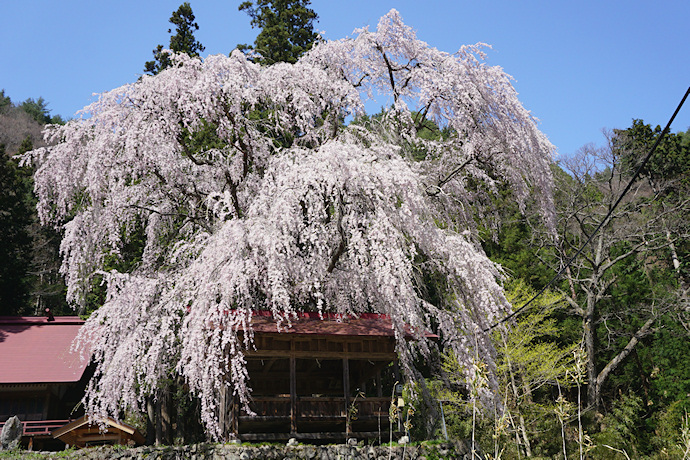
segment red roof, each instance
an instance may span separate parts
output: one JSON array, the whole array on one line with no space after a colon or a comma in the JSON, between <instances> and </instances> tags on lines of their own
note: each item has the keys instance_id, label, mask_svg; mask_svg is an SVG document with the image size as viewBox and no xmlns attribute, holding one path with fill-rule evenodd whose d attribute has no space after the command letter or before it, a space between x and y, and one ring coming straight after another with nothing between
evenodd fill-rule
<instances>
[{"instance_id":1,"label":"red roof","mask_svg":"<svg viewBox=\"0 0 690 460\"><path fill-rule=\"evenodd\" d=\"M391 319L387 315L368 313L361 314L357 317L347 317L330 313L323 313L323 319L315 312L299 312L297 318L291 318L291 324L282 323L280 331L270 311L255 311L252 317L252 327L255 333L282 333L314 335L364 336L395 337ZM427 332L425 337L434 338L438 336ZM408 337L412 335L406 326L406 332Z\"/></svg>"},{"instance_id":2,"label":"red roof","mask_svg":"<svg viewBox=\"0 0 690 460\"><path fill-rule=\"evenodd\" d=\"M71 352L71 345L84 321L77 317L55 317L54 321L47 321L47 317L0 317L0 384L41 383L62 383L79 381L88 363L81 360L79 354Z\"/></svg>"}]
</instances>

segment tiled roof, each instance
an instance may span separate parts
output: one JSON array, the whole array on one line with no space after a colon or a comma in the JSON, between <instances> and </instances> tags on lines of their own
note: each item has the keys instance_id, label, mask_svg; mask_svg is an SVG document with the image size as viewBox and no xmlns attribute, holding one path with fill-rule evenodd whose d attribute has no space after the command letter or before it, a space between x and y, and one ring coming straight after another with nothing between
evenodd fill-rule
<instances>
[{"instance_id":1,"label":"tiled roof","mask_svg":"<svg viewBox=\"0 0 690 460\"><path fill-rule=\"evenodd\" d=\"M88 363L81 360L78 353L71 353L71 345L84 321L77 317L55 317L54 321L47 321L47 317L0 317L0 384L53 383L75 382L80 380Z\"/></svg>"}]
</instances>

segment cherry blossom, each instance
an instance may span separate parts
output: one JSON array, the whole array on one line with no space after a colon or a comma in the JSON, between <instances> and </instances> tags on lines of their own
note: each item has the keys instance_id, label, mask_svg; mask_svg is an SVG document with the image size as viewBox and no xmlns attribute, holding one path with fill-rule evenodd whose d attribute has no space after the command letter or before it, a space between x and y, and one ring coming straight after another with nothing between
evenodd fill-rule
<instances>
[{"instance_id":1,"label":"cherry blossom","mask_svg":"<svg viewBox=\"0 0 690 460\"><path fill-rule=\"evenodd\" d=\"M511 310L501 287L502 272L483 252L476 237L475 219L486 211L482 206L500 181L509 185L521 204L535 196L547 224L552 218L550 163L554 149L518 100L508 74L484 62L483 45L466 46L451 55L418 40L394 9L379 21L377 31L357 30L354 38L318 44L297 63L260 67L238 52L201 59L175 54L170 69L105 93L77 119L45 131L50 145L24 156L36 166L35 179L40 221L65 229L61 249L69 302L81 306L98 274L108 288L104 304L88 319L78 340L88 344L98 366L84 401L90 414L115 414L128 409L140 410L162 380L178 373L202 401L202 417L211 438L220 436L216 406L221 386L228 385L244 404L252 397L243 352L254 345L250 317L255 310L270 310L279 327L288 327L300 310L356 315L367 312L383 313L391 317L403 369L413 379L415 353L429 354L436 345L425 337L426 330L440 335L440 346L466 364L469 382L475 355L491 365L493 350L484 329ZM107 269L107 260L117 256L136 234L143 242L141 261L127 273ZM359 122L367 99L388 97L392 107L368 124ZM430 140L417 135L426 119L445 131L443 136ZM437 280L435 301L429 296L425 279ZM405 330L414 330L415 340L405 340Z\"/></svg>"}]
</instances>

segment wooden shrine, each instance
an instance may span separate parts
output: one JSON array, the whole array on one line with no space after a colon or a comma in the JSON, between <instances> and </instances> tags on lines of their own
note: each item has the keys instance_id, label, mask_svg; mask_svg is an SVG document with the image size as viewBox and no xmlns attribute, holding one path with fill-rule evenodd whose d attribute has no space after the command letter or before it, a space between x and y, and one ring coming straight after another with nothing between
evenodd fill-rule
<instances>
[{"instance_id":1,"label":"wooden shrine","mask_svg":"<svg viewBox=\"0 0 690 460\"><path fill-rule=\"evenodd\" d=\"M315 314L302 314L292 322L291 327L279 331L269 313L258 312L252 320L256 350L245 354L252 392L251 414L246 411L231 397L222 398L220 420L227 437L245 441L298 439L311 440L342 441L349 438L370 439L380 437L386 440L389 433L389 414L393 384L399 380L394 332L389 318L383 315L366 314L356 318L337 318L331 316L321 319Z\"/></svg>"}]
</instances>

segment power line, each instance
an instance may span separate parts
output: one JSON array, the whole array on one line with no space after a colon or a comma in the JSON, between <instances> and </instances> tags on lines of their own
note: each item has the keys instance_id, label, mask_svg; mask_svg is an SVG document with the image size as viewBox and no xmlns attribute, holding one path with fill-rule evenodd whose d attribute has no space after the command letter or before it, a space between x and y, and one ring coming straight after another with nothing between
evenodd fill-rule
<instances>
[{"instance_id":1,"label":"power line","mask_svg":"<svg viewBox=\"0 0 690 460\"><path fill-rule=\"evenodd\" d=\"M488 332L496 327L512 318L524 310L558 280L565 271L582 252L598 232L608 221L616 208L629 191L641 172L664 137L669 131L672 123L690 93L690 86L686 92L664 129L649 152L635 172L626 187L605 217L591 234L587 240L546 285L526 303L521 307L484 330L484 332Z\"/></svg>"}]
</instances>

